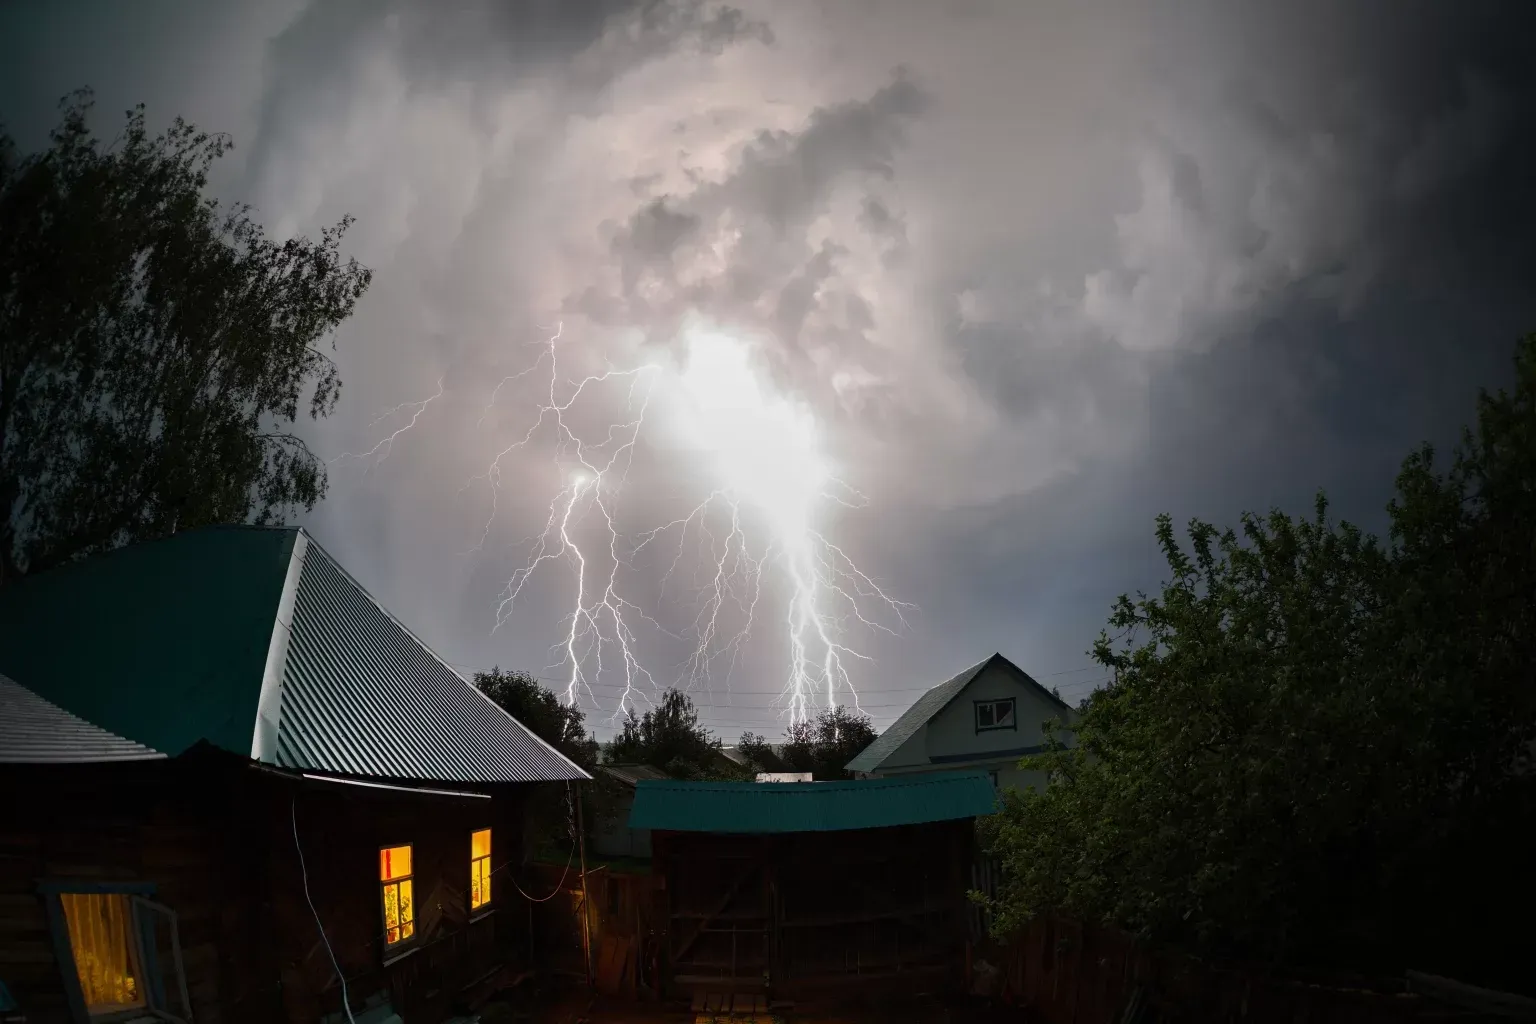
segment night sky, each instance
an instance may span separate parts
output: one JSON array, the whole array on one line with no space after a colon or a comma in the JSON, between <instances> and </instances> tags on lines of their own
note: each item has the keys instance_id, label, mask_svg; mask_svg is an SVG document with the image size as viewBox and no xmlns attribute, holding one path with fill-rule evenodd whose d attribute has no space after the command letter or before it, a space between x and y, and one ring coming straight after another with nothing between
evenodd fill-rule
<instances>
[{"instance_id":1,"label":"night sky","mask_svg":"<svg viewBox=\"0 0 1536 1024\"><path fill-rule=\"evenodd\" d=\"M271 234L309 233L354 214L344 248L376 271L372 289L336 339L345 388L335 417L300 429L331 466L331 494L303 525L392 611L457 668L527 668L563 693L572 673L561 644L576 594L573 554L546 528L570 506L569 538L589 560L586 599L610 580L605 509L626 564L614 578L637 662L657 684L689 683L706 722L730 742L745 728L776 734L789 670L794 551L841 551L903 609L860 597L868 626L821 589L817 609L843 657L864 709L883 728L923 689L997 650L1073 700L1103 678L1085 655L1117 595L1161 582L1153 516L1232 523L1243 510L1306 512L1322 487L1339 515L1380 530L1397 463L1419 441L1450 442L1472 414L1476 387L1505 381L1515 337L1536 328L1536 91L1525 3L827 0L823 3L409 2L15 2L0 8L0 117L25 149L42 143L64 92L94 86L99 134L110 139L120 110L142 100L156 126L178 114L236 140L210 186L222 200L251 202ZM599 722L615 712L626 668L613 623L598 608L581 652L583 703ZM763 559L760 580L732 561L709 660L693 664L736 497L745 556ZM569 407L529 435L549 397L549 336L564 380L611 371ZM615 470L588 481L570 438L593 442L639 425ZM835 479L813 506L791 502L814 455ZM501 598L542 533L547 555L509 607ZM719 494L698 518L630 554L643 537ZM702 374L707 352L725 356L736 376ZM731 420L749 398L762 415ZM754 596L753 633L738 636Z\"/></svg>"}]
</instances>

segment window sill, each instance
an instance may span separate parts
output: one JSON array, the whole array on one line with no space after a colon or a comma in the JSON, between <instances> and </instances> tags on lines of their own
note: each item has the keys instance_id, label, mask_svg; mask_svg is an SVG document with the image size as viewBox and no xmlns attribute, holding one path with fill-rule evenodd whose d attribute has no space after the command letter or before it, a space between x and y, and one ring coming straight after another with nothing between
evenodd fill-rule
<instances>
[{"instance_id":1,"label":"window sill","mask_svg":"<svg viewBox=\"0 0 1536 1024\"><path fill-rule=\"evenodd\" d=\"M417 953L422 948L418 945L412 945L410 948L400 949L386 953L385 957L382 962L382 966L388 967L405 959Z\"/></svg>"},{"instance_id":2,"label":"window sill","mask_svg":"<svg viewBox=\"0 0 1536 1024\"><path fill-rule=\"evenodd\" d=\"M468 919L468 924L473 924L486 919L494 915L498 908L494 906L483 907L473 911Z\"/></svg>"}]
</instances>

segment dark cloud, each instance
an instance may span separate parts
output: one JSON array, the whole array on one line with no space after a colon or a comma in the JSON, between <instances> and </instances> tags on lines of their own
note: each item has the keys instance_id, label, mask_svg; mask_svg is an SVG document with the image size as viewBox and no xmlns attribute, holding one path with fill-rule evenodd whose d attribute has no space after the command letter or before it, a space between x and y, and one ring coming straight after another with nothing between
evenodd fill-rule
<instances>
[{"instance_id":1,"label":"dark cloud","mask_svg":"<svg viewBox=\"0 0 1536 1024\"><path fill-rule=\"evenodd\" d=\"M1291 3L851 0L805 5L745 2L325 3L237 7L140 5L143 32L124 47L135 19L85 6L0 11L6 120L46 124L59 94L99 73L105 110L145 97L238 133L241 176L220 194L256 201L273 230L313 230L349 211L361 218L348 243L378 271L374 291L340 339L349 403L314 439L327 452L374 443L376 411L429 394L441 375L447 397L372 470L343 475L312 525L335 553L457 663L524 665L545 673L570 579L553 572L519 614L493 635L495 595L545 517L559 469L538 445L505 454L494 519L485 468L522 431L546 381L527 371L550 324L564 317L563 373L575 376L666 350L692 314L750 338L777 387L813 406L840 469L871 501L828 524L859 560L921 609L906 639L874 643L870 688L918 686L999 648L1041 674L1077 671L1114 595L1158 582L1152 515L1232 520L1241 509L1302 508L1325 486L1343 513L1377 526L1397 462L1413 443L1453 438L1478 384L1502 380L1513 336L1535 326L1536 92L1525 4L1306 0ZM622 505L626 526L643 530L699 485L695 468L661 447L639 449ZM781 653L764 630L735 677L742 697L705 715L725 732L775 727L760 695L780 679ZM678 574L660 616L680 628L696 611ZM660 568L642 563L627 579L639 593L660 594Z\"/></svg>"}]
</instances>

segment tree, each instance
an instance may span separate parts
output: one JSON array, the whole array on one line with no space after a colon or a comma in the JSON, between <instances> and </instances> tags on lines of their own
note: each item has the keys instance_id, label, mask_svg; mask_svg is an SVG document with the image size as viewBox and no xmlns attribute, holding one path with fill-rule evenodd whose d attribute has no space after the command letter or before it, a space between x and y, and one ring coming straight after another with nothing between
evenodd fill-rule
<instances>
[{"instance_id":1,"label":"tree","mask_svg":"<svg viewBox=\"0 0 1536 1024\"><path fill-rule=\"evenodd\" d=\"M697 710L688 695L676 689L668 689L662 694L660 702L637 718L631 711L625 719L619 732L606 746L606 760L611 763L643 763L658 768L674 778L698 780L742 778L745 773L727 767L721 754L722 743L699 723Z\"/></svg>"},{"instance_id":2,"label":"tree","mask_svg":"<svg viewBox=\"0 0 1536 1024\"><path fill-rule=\"evenodd\" d=\"M289 428L304 406L313 419L333 412L341 384L335 364L317 345L350 315L370 281L370 272L337 252L350 218L323 232L320 240L269 240L244 206L225 208L203 195L209 168L231 145L178 119L164 135L148 136L142 106L129 112L118 140L105 148L87 131L90 93L69 96L49 150L19 158L12 138L0 131L0 509L0 582L109 548L209 523L282 521L291 511L311 508L326 492L325 466Z\"/></svg>"},{"instance_id":3,"label":"tree","mask_svg":"<svg viewBox=\"0 0 1536 1024\"><path fill-rule=\"evenodd\" d=\"M528 672L501 670L498 666L487 672L477 672L472 679L477 688L524 726L593 776L585 801L588 833L596 832L610 823L619 806L612 782L597 773L599 745L586 731L584 714L579 707L564 704ZM536 851L544 847L561 846L569 841L571 825L566 786L546 785L535 788L529 814L531 847Z\"/></svg>"},{"instance_id":4,"label":"tree","mask_svg":"<svg viewBox=\"0 0 1536 1024\"><path fill-rule=\"evenodd\" d=\"M815 781L833 781L853 778L844 766L877 737L869 717L842 705L820 711L815 720L796 723L788 729L782 757L786 770L794 772L811 772Z\"/></svg>"},{"instance_id":5,"label":"tree","mask_svg":"<svg viewBox=\"0 0 1536 1024\"><path fill-rule=\"evenodd\" d=\"M1173 576L1158 597L1120 598L1092 653L1114 680L1084 702L1072 750L1058 746L1024 765L1051 772L1045 792L1011 793L983 831L1005 867L994 920L1003 933L1045 910L1108 923L1207 952L1366 969L1421 967L1495 984L1518 985L1529 971L1500 939L1499 925L1536 909L1529 870L1521 864L1536 817L1531 756L1536 719L1536 335L1520 343L1514 393L1479 396L1477 432L1468 432L1447 473L1439 473L1427 446L1406 460L1392 504L1390 543L1383 544L1347 524L1331 524L1321 495L1311 518L1243 516L1240 533L1193 521L1183 549L1167 516L1159 517L1157 535Z\"/></svg>"},{"instance_id":6,"label":"tree","mask_svg":"<svg viewBox=\"0 0 1536 1024\"><path fill-rule=\"evenodd\" d=\"M739 739L737 749L755 772L773 773L789 771L788 766L765 737L746 730Z\"/></svg>"}]
</instances>

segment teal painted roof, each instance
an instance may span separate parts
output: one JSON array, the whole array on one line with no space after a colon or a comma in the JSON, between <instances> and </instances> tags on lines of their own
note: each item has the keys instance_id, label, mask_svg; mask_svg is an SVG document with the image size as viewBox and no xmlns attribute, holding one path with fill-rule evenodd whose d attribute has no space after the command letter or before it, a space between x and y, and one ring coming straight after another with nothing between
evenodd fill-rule
<instances>
[{"instance_id":1,"label":"teal painted roof","mask_svg":"<svg viewBox=\"0 0 1536 1024\"><path fill-rule=\"evenodd\" d=\"M175 757L202 739L222 748L249 754L259 691L275 616L298 531L232 527L194 530L122 548L0 586L0 670L37 695L104 729Z\"/></svg>"},{"instance_id":2,"label":"teal painted roof","mask_svg":"<svg viewBox=\"0 0 1536 1024\"><path fill-rule=\"evenodd\" d=\"M987 776L978 772L947 772L904 777L837 782L781 783L693 782L643 780L638 783L629 821L629 828L679 831L753 834L866 829L960 819L992 814L995 809L995 795Z\"/></svg>"},{"instance_id":3,"label":"teal painted roof","mask_svg":"<svg viewBox=\"0 0 1536 1024\"><path fill-rule=\"evenodd\" d=\"M882 764L956 697L987 667L997 663L1012 671L1021 681L1035 690L1048 701L1070 715L1071 708L998 652L944 682L926 691L887 729L845 766L849 772L876 772Z\"/></svg>"},{"instance_id":4,"label":"teal painted roof","mask_svg":"<svg viewBox=\"0 0 1536 1024\"><path fill-rule=\"evenodd\" d=\"M173 757L204 740L220 748L282 767L337 774L448 782L533 781L586 778L584 772L509 716L448 666L377 602L300 529L214 526L128 547L0 587L0 672L74 716Z\"/></svg>"}]
</instances>

